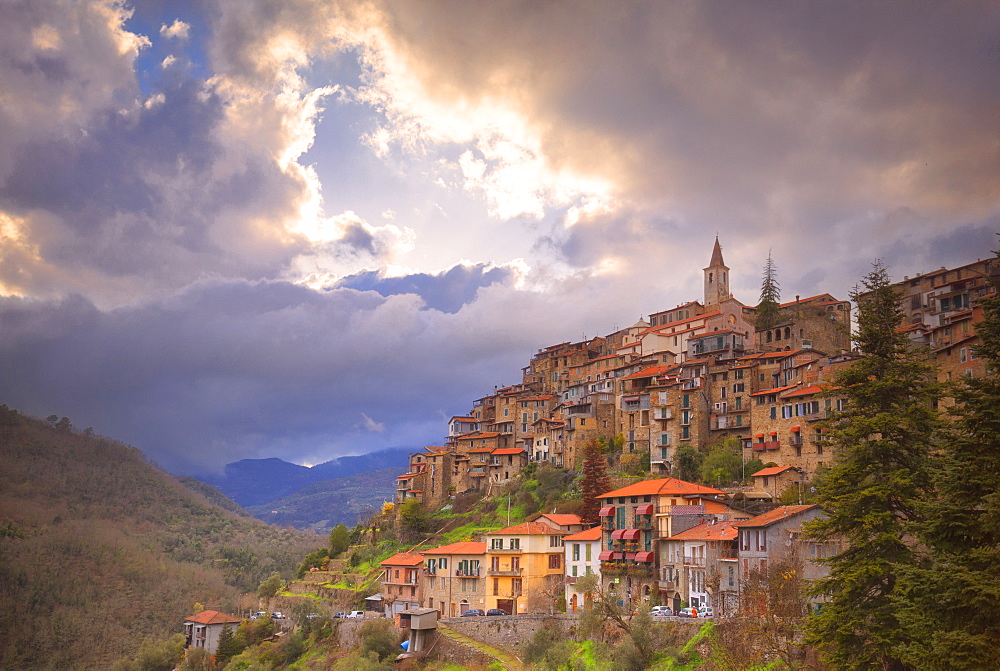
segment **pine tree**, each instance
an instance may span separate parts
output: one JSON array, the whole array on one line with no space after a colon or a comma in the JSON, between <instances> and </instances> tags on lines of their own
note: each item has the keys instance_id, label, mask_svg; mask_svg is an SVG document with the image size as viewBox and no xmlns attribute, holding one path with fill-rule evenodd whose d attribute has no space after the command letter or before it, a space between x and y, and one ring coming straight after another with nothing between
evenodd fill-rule
<instances>
[{"instance_id":1,"label":"pine tree","mask_svg":"<svg viewBox=\"0 0 1000 671\"><path fill-rule=\"evenodd\" d=\"M807 621L807 640L818 646L831 664L838 669L905 669L899 655L908 642L897 616L900 572L917 564L911 530L920 520L919 505L930 489L929 456L940 420L933 405L938 389L925 353L912 350L905 335L897 331L903 317L897 294L884 267L878 261L862 283L867 292L856 289L851 296L858 306L856 342L861 357L835 377L837 392L847 398L847 409L833 418L829 432L838 455L820 486L816 500L829 514L808 527L815 539L844 543L840 552L828 560L831 575L812 586L815 595L828 599L821 610Z\"/></svg>"},{"instance_id":2,"label":"pine tree","mask_svg":"<svg viewBox=\"0 0 1000 671\"><path fill-rule=\"evenodd\" d=\"M980 669L1000 656L1000 467L1000 293L981 300L985 318L975 326L981 343L974 351L985 362L987 377L967 379L956 391L955 426L935 460L934 480L939 496L926 504L919 536L929 550L927 562L904 575L911 588L904 596L901 616L904 626L911 630L913 639L906 649L905 658L916 667L931 669ZM994 289L1000 292L1000 278L993 277ZM1000 272L1000 251L995 266Z\"/></svg>"},{"instance_id":3,"label":"pine tree","mask_svg":"<svg viewBox=\"0 0 1000 671\"><path fill-rule=\"evenodd\" d=\"M607 461L603 451L597 440L590 440L584 448L584 457L582 469L583 477L581 483L583 506L579 515L585 524L595 525L600 522L598 513L602 503L598 497L611 490L607 469Z\"/></svg>"},{"instance_id":4,"label":"pine tree","mask_svg":"<svg viewBox=\"0 0 1000 671\"><path fill-rule=\"evenodd\" d=\"M779 307L780 295L780 287L776 277L776 268L770 251L765 265L759 304L756 306L755 326L758 331L765 330L774 326L780 322L781 318Z\"/></svg>"},{"instance_id":5,"label":"pine tree","mask_svg":"<svg viewBox=\"0 0 1000 671\"><path fill-rule=\"evenodd\" d=\"M225 667L229 660L241 653L243 648L234 631L230 626L226 625L220 633L216 650L215 661L218 668L221 669Z\"/></svg>"}]
</instances>

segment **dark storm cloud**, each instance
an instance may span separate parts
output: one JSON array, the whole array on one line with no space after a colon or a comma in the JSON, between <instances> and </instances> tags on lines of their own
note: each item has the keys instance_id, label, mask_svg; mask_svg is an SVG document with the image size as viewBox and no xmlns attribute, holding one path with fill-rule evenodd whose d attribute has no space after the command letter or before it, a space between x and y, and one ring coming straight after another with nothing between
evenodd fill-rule
<instances>
[{"instance_id":1,"label":"dark storm cloud","mask_svg":"<svg viewBox=\"0 0 1000 671\"><path fill-rule=\"evenodd\" d=\"M38 416L67 415L78 425L132 443L165 467L182 472L215 468L240 458L274 456L299 460L320 460L390 445L438 444L446 432L447 416L469 411L468 403L498 383L498 371L517 371L534 344L522 334L523 325L512 317L479 319L498 311L485 305L469 306L467 319L424 308L416 296L388 296L345 288L320 292L284 282L205 282L167 299L105 312L79 296L52 303L0 298L0 369L0 401ZM513 333L494 341L499 325ZM533 319L529 297L525 318Z\"/></svg>"},{"instance_id":2,"label":"dark storm cloud","mask_svg":"<svg viewBox=\"0 0 1000 671\"><path fill-rule=\"evenodd\" d=\"M465 266L459 265L438 274L419 273L400 277L385 277L381 271L364 271L346 277L337 282L337 287L376 292L383 296L406 294L414 294L420 296L429 308L449 313L454 313L473 300L481 287L509 281L512 277L512 272L506 268L487 267L484 263L473 266Z\"/></svg>"}]
</instances>

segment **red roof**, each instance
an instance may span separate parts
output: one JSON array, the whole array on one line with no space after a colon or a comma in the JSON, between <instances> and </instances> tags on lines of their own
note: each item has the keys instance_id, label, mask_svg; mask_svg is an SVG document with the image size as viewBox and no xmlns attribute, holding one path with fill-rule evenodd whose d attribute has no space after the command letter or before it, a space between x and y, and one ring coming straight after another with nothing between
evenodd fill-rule
<instances>
[{"instance_id":1,"label":"red roof","mask_svg":"<svg viewBox=\"0 0 1000 671\"><path fill-rule=\"evenodd\" d=\"M524 453L524 448L499 448L501 449L496 449L491 453L494 455L507 455L520 454Z\"/></svg>"},{"instance_id":2,"label":"red roof","mask_svg":"<svg viewBox=\"0 0 1000 671\"><path fill-rule=\"evenodd\" d=\"M792 506L781 506L759 516L746 520L734 523L736 527L763 527L768 526L777 522L813 509L819 509L819 505L794 505Z\"/></svg>"},{"instance_id":3,"label":"red roof","mask_svg":"<svg viewBox=\"0 0 1000 671\"><path fill-rule=\"evenodd\" d=\"M823 386L812 384L805 387L784 393L780 394L782 398L789 398L819 393L824 391Z\"/></svg>"},{"instance_id":4,"label":"red roof","mask_svg":"<svg viewBox=\"0 0 1000 671\"><path fill-rule=\"evenodd\" d=\"M567 532L554 528L547 524L536 522L528 522L487 533L489 536L499 535L551 535L566 534Z\"/></svg>"},{"instance_id":5,"label":"red roof","mask_svg":"<svg viewBox=\"0 0 1000 671\"><path fill-rule=\"evenodd\" d=\"M721 490L692 483L673 478L650 480L638 482L620 489L609 492L598 497L603 498L641 496L660 494L665 495L722 495L726 493Z\"/></svg>"},{"instance_id":6,"label":"red roof","mask_svg":"<svg viewBox=\"0 0 1000 671\"><path fill-rule=\"evenodd\" d=\"M423 563L423 557L419 554L403 552L395 555L379 563L384 566L417 566Z\"/></svg>"},{"instance_id":7,"label":"red roof","mask_svg":"<svg viewBox=\"0 0 1000 671\"><path fill-rule=\"evenodd\" d=\"M771 394L777 394L789 390L793 389L798 385L796 384L755 392L750 394L750 396L757 396Z\"/></svg>"},{"instance_id":8,"label":"red roof","mask_svg":"<svg viewBox=\"0 0 1000 671\"><path fill-rule=\"evenodd\" d=\"M578 525L582 523L580 516L575 514L557 514L554 513L550 514L543 514L536 518L536 521L542 518L545 518L559 525Z\"/></svg>"},{"instance_id":9,"label":"red roof","mask_svg":"<svg viewBox=\"0 0 1000 671\"><path fill-rule=\"evenodd\" d=\"M738 531L735 527L735 522L718 522L714 524L703 522L703 523L679 533L669 538L669 540L685 540L698 541L702 540L706 541L711 540L735 540L738 535Z\"/></svg>"},{"instance_id":10,"label":"red roof","mask_svg":"<svg viewBox=\"0 0 1000 671\"><path fill-rule=\"evenodd\" d=\"M194 622L200 624L210 625L215 624L241 623L241 620L217 611L211 610L205 610L184 619L187 622Z\"/></svg>"},{"instance_id":11,"label":"red roof","mask_svg":"<svg viewBox=\"0 0 1000 671\"><path fill-rule=\"evenodd\" d=\"M425 555L429 554L458 555L478 555L485 554L486 550L486 542L467 541L465 542L458 542L420 552Z\"/></svg>"},{"instance_id":12,"label":"red roof","mask_svg":"<svg viewBox=\"0 0 1000 671\"><path fill-rule=\"evenodd\" d=\"M646 378L664 374L668 372L674 366L653 366L627 376L623 378L625 380Z\"/></svg>"},{"instance_id":13,"label":"red roof","mask_svg":"<svg viewBox=\"0 0 1000 671\"><path fill-rule=\"evenodd\" d=\"M597 526L562 538L564 542L577 541L593 541L601 539L602 531L601 526Z\"/></svg>"},{"instance_id":14,"label":"red roof","mask_svg":"<svg viewBox=\"0 0 1000 671\"><path fill-rule=\"evenodd\" d=\"M765 468L752 474L752 477L761 477L775 475L779 474L788 470L801 470L794 466L776 466Z\"/></svg>"}]
</instances>

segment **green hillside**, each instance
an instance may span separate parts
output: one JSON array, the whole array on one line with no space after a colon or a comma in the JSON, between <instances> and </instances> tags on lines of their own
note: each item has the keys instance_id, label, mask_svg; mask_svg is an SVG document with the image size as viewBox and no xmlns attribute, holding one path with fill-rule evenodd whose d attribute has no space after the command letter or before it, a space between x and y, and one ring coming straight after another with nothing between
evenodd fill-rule
<instances>
[{"instance_id":1,"label":"green hillside","mask_svg":"<svg viewBox=\"0 0 1000 671\"><path fill-rule=\"evenodd\" d=\"M106 668L115 660L135 650L143 638L162 638L176 632L197 601L219 610L234 610L242 592L254 591L261 580L275 570L290 577L303 555L316 546L316 536L277 528L227 512L146 461L138 450L111 440L75 433L67 420L53 423L25 417L0 405L0 591L0 630L0 668L63 669Z\"/></svg>"}]
</instances>

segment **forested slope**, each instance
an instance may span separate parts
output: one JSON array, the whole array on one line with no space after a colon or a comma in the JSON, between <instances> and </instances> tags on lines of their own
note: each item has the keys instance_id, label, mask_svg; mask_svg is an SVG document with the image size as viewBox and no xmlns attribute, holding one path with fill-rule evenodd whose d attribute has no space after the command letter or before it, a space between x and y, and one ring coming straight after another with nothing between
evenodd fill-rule
<instances>
[{"instance_id":1,"label":"forested slope","mask_svg":"<svg viewBox=\"0 0 1000 671\"><path fill-rule=\"evenodd\" d=\"M277 570L288 576L316 542L315 536L279 529L226 512L146 461L140 451L111 440L75 433L67 421L54 424L22 416L0 405L0 572L0 668L105 668L122 655L134 651L143 637L161 638L176 632L197 601L219 610L233 610L242 591L254 590L263 578Z\"/></svg>"}]
</instances>

